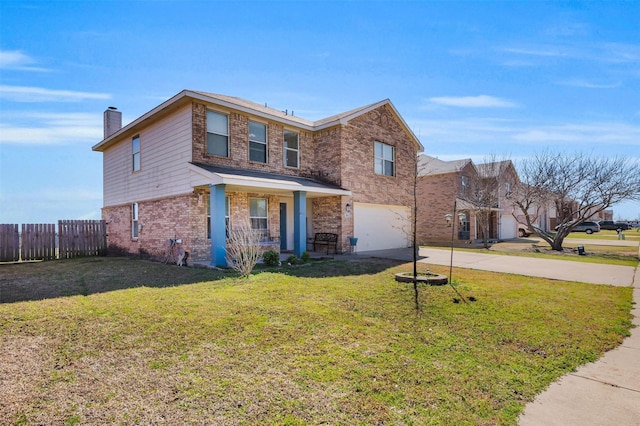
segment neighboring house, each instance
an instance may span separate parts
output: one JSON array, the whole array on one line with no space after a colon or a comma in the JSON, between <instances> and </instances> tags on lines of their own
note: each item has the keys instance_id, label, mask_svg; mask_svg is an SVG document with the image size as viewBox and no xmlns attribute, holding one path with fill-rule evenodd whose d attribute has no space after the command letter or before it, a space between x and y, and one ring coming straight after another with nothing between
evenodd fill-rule
<instances>
[{"instance_id":1,"label":"neighboring house","mask_svg":"<svg viewBox=\"0 0 640 426\"><path fill-rule=\"evenodd\" d=\"M337 252L350 251L349 236L358 238L357 251L404 247L409 245L411 193L416 157L424 148L388 99L317 121L309 121L289 113L234 97L184 90L122 128L121 113L112 107L105 111L105 136L92 150L103 153L104 206L101 214L108 224L108 240L111 251L162 257L168 239L179 238L192 259L225 266L226 238L228 230L247 223L262 235L265 248L294 252L298 256L309 249L315 233L324 232L338 234Z\"/></svg>"},{"instance_id":2,"label":"neighboring house","mask_svg":"<svg viewBox=\"0 0 640 426\"><path fill-rule=\"evenodd\" d=\"M504 161L492 162L480 164L476 166L480 180L487 181L484 186L490 188L494 191L495 203L492 208L489 226L489 238L494 239L510 239L518 237L518 222L513 213L517 214L517 208L510 199L510 195L515 188L519 181L518 175L513 164L509 159Z\"/></svg>"},{"instance_id":3,"label":"neighboring house","mask_svg":"<svg viewBox=\"0 0 640 426\"><path fill-rule=\"evenodd\" d=\"M420 244L449 241L453 237L455 241L470 242L478 237L473 209L468 200L472 182L478 177L476 168L470 159L451 161L445 161L423 154L418 156L418 177L416 186L417 200L417 239Z\"/></svg>"}]
</instances>

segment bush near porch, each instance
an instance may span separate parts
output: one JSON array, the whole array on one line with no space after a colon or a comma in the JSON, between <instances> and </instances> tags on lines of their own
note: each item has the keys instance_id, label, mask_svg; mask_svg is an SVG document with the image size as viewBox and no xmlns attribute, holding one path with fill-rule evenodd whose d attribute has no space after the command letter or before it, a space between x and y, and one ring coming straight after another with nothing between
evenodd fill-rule
<instances>
[{"instance_id":1,"label":"bush near porch","mask_svg":"<svg viewBox=\"0 0 640 426\"><path fill-rule=\"evenodd\" d=\"M583 284L469 270L454 269L458 291L477 300L472 304L452 303L455 294L449 286L420 288L422 313L415 314L412 287L395 281L392 273L406 271L408 266L380 259L314 262L304 267L261 272L246 279L215 270L171 266L146 261L117 258L93 258L1 267L0 280L0 375L3 379L0 424L89 424L114 423L173 424L515 424L523 406L559 376L619 345L630 329L631 289ZM448 269L430 266L433 272L447 273Z\"/></svg>"}]
</instances>

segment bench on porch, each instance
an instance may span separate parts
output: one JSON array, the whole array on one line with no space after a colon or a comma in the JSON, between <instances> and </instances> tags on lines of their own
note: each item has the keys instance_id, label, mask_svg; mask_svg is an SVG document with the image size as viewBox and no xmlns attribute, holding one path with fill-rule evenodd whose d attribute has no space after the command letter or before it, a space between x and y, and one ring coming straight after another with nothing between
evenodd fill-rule
<instances>
[{"instance_id":1,"label":"bench on porch","mask_svg":"<svg viewBox=\"0 0 640 426\"><path fill-rule=\"evenodd\" d=\"M333 246L333 252L336 253L337 251L337 247L338 235L331 233L315 233L313 243L314 251L317 251L317 245L323 246L327 246L327 255L329 252L329 247Z\"/></svg>"}]
</instances>

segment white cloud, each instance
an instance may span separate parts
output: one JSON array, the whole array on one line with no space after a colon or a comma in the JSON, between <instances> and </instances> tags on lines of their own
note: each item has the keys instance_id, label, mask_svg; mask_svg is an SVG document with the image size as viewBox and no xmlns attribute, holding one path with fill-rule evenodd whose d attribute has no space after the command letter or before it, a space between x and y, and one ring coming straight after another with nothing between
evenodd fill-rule
<instances>
[{"instance_id":1,"label":"white cloud","mask_svg":"<svg viewBox=\"0 0 640 426\"><path fill-rule=\"evenodd\" d=\"M14 51L0 50L0 69L10 69L26 71L33 71L46 72L50 71L49 69L31 66L31 64L35 63L35 60L29 56L18 50Z\"/></svg>"},{"instance_id":2,"label":"white cloud","mask_svg":"<svg viewBox=\"0 0 640 426\"><path fill-rule=\"evenodd\" d=\"M587 44L575 43L537 43L515 47L498 47L496 50L503 53L514 56L516 63L524 58L552 58L556 60L559 58L570 60L583 60L603 63L616 64L636 64L640 63L640 45L610 42L608 43L591 43ZM505 64L515 60L512 58L503 61Z\"/></svg>"},{"instance_id":3,"label":"white cloud","mask_svg":"<svg viewBox=\"0 0 640 426\"><path fill-rule=\"evenodd\" d=\"M518 106L514 103L506 100L491 96L483 95L477 96L455 97L435 97L429 98L430 102L442 105L467 108L512 108Z\"/></svg>"},{"instance_id":4,"label":"white cloud","mask_svg":"<svg viewBox=\"0 0 640 426\"><path fill-rule=\"evenodd\" d=\"M509 120L494 118L481 118L473 117L448 120L417 120L414 126L420 129L419 136L428 155L436 146L440 155L458 155L461 149L469 149L473 146L474 151L483 153L500 152L505 149L518 156L521 151L528 151L550 146L563 146L581 149L597 149L607 145L606 155L628 155L632 157L639 157L637 153L640 146L640 126L621 122L592 122L586 123L576 122L560 124L537 122L522 120Z\"/></svg>"},{"instance_id":5,"label":"white cloud","mask_svg":"<svg viewBox=\"0 0 640 426\"><path fill-rule=\"evenodd\" d=\"M541 126L524 130L513 134L514 141L521 141L531 143L574 143L580 145L586 145L615 144L623 145L640 146L640 127L623 123L607 122L583 124L572 124ZM625 154L621 151L620 155Z\"/></svg>"},{"instance_id":6,"label":"white cloud","mask_svg":"<svg viewBox=\"0 0 640 426\"><path fill-rule=\"evenodd\" d=\"M75 102L93 99L98 99L103 100L111 98L111 94L73 91L67 90L55 90L36 87L0 85L0 99L4 99L17 102Z\"/></svg>"},{"instance_id":7,"label":"white cloud","mask_svg":"<svg viewBox=\"0 0 640 426\"><path fill-rule=\"evenodd\" d=\"M612 89L620 87L622 83L619 81L607 83L603 82L594 82L582 79L571 79L573 80L560 81L555 84L559 85L576 87L592 89Z\"/></svg>"},{"instance_id":8,"label":"white cloud","mask_svg":"<svg viewBox=\"0 0 640 426\"><path fill-rule=\"evenodd\" d=\"M0 124L0 145L7 144L32 145L68 145L80 143L93 143L103 138L102 118L99 114L77 113L14 113L4 115Z\"/></svg>"}]
</instances>

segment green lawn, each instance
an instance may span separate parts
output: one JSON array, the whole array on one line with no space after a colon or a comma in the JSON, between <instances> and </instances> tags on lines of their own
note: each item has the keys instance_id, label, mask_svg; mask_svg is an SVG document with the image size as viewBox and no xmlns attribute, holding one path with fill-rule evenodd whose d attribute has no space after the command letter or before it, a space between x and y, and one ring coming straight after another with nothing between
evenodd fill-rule
<instances>
[{"instance_id":1,"label":"green lawn","mask_svg":"<svg viewBox=\"0 0 640 426\"><path fill-rule=\"evenodd\" d=\"M563 244L564 252L559 252L551 249L549 245L543 240L531 237L491 244L490 249L491 254L499 254L506 255L568 260L579 262L609 264L637 267L639 263L639 248L637 244L633 245L614 245L611 240L614 240L615 231L603 231L599 233L588 235L584 233L571 233L569 237L564 240ZM456 247L455 250L477 252L481 253L488 251L479 244L472 248ZM585 250L585 255L578 255L577 246L583 246ZM606 241L608 245L602 245L601 240ZM634 241L633 237L626 240Z\"/></svg>"},{"instance_id":2,"label":"green lawn","mask_svg":"<svg viewBox=\"0 0 640 426\"><path fill-rule=\"evenodd\" d=\"M379 259L319 262L285 270L265 271L243 280L222 272L118 258L92 258L0 267L0 424L350 424L514 425L526 402L563 374L619 345L630 329L631 288L591 285L469 270L453 269L457 290L475 302L453 303L457 295L450 286L420 288L421 313L414 310L412 286L395 282L392 272L408 271L410 266ZM432 271L448 274L448 268L432 267Z\"/></svg>"}]
</instances>

